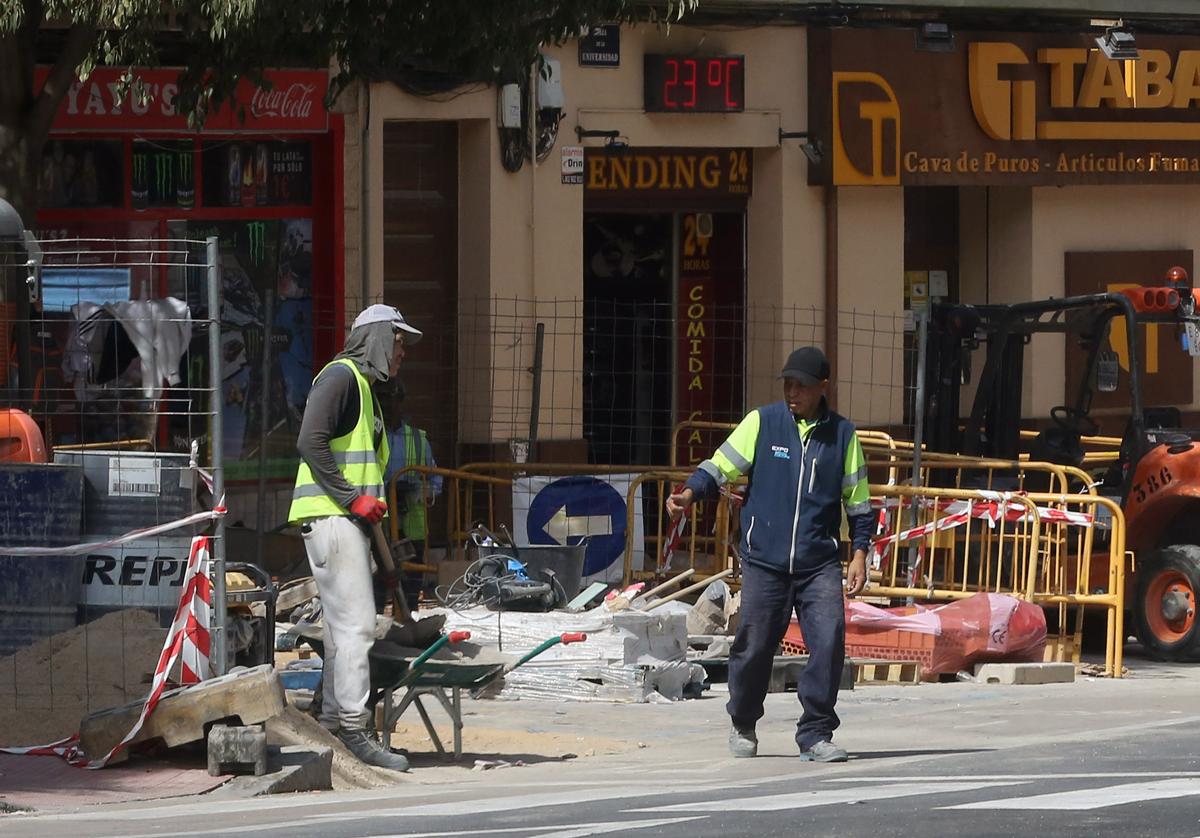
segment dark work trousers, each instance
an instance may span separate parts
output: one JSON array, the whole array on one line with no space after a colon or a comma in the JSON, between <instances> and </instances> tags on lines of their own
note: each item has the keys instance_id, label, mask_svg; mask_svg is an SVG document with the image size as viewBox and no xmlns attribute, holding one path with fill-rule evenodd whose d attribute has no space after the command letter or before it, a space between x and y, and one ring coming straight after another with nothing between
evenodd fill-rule
<instances>
[{"instance_id":1,"label":"dark work trousers","mask_svg":"<svg viewBox=\"0 0 1200 838\"><path fill-rule=\"evenodd\" d=\"M845 657L845 618L841 564L835 561L801 578L743 561L741 599L738 631L730 651L728 712L735 727L752 729L764 713L764 703L776 651L795 610L810 657L798 680L797 693L804 712L797 725L796 742L803 751L821 741L830 740L840 722L834 710Z\"/></svg>"}]
</instances>

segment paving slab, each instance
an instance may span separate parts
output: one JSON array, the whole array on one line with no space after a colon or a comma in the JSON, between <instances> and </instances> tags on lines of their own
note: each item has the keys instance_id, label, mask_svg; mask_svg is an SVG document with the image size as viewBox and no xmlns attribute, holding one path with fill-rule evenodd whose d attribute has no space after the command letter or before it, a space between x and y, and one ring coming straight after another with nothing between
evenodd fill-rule
<instances>
[{"instance_id":1,"label":"paving slab","mask_svg":"<svg viewBox=\"0 0 1200 838\"><path fill-rule=\"evenodd\" d=\"M286 705L282 684L272 666L266 665L236 672L195 685L164 692L158 705L130 745L159 739L169 748L206 738L206 728L216 722L236 718L243 726L263 722L281 713ZM143 702L139 701L89 715L80 725L80 748L89 759L98 759L115 747L132 728L141 713ZM124 760L126 751L116 754L114 761Z\"/></svg>"},{"instance_id":2,"label":"paving slab","mask_svg":"<svg viewBox=\"0 0 1200 838\"><path fill-rule=\"evenodd\" d=\"M331 790L333 753L331 747L314 749L303 746L269 747L267 773L259 776L237 776L213 793L212 797L237 799L276 794Z\"/></svg>"},{"instance_id":3,"label":"paving slab","mask_svg":"<svg viewBox=\"0 0 1200 838\"><path fill-rule=\"evenodd\" d=\"M0 755L0 804L37 810L135 801L200 794L219 787L230 779L229 775L213 777L208 774L206 760L202 754L161 758L135 757L122 764L95 770L73 767L60 757Z\"/></svg>"},{"instance_id":4,"label":"paving slab","mask_svg":"<svg viewBox=\"0 0 1200 838\"><path fill-rule=\"evenodd\" d=\"M987 663L977 665L974 670L975 681L982 684L1028 685L1039 684L1072 683L1075 679L1075 665L1069 662L1055 663Z\"/></svg>"}]
</instances>

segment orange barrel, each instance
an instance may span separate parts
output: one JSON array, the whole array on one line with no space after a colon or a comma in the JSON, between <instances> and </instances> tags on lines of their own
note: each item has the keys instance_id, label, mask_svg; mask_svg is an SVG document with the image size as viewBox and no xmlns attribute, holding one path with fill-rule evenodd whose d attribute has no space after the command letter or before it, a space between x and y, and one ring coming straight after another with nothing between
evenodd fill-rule
<instances>
[{"instance_id":1,"label":"orange barrel","mask_svg":"<svg viewBox=\"0 0 1200 838\"><path fill-rule=\"evenodd\" d=\"M0 409L0 462L37 463L47 463L47 457L43 434L32 418L24 412L16 409Z\"/></svg>"}]
</instances>

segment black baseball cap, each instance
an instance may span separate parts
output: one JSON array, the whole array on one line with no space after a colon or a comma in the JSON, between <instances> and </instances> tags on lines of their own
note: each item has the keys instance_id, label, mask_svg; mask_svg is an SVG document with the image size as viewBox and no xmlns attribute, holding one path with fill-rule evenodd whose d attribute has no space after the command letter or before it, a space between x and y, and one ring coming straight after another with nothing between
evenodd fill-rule
<instances>
[{"instance_id":1,"label":"black baseball cap","mask_svg":"<svg viewBox=\"0 0 1200 838\"><path fill-rule=\"evenodd\" d=\"M790 378L798 380L805 385L809 385L828 380L830 373L830 367L825 355L820 349L814 346L807 346L794 350L789 356L779 377L781 379Z\"/></svg>"}]
</instances>

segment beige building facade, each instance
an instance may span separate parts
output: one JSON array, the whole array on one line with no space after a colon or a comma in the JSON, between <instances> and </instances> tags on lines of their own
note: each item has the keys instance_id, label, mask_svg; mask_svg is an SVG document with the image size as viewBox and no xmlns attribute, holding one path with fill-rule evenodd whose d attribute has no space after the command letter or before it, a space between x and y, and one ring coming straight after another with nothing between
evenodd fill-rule
<instances>
[{"instance_id":1,"label":"beige building facade","mask_svg":"<svg viewBox=\"0 0 1200 838\"><path fill-rule=\"evenodd\" d=\"M345 275L347 323L365 300L394 303L429 335L407 360L408 410L429 430L440 460L508 458L511 440L535 439L539 458L618 463L693 460L706 454L711 434L672 442L669 431L682 420L727 422L776 395L775 373L789 350L806 342L822 345L835 363L835 407L863 426L902 426L911 421L912 342L906 310L923 310L932 302L997 303L1077 293L1086 280L1068 276L1068 253L1191 253L1200 242L1200 166L1178 137L1194 129L1200 94L1192 98L1188 39L1166 38L1136 62L1106 62L1082 35L959 32L950 51L927 52L909 29L819 30L798 26L721 27L641 26L591 33L588 41L548 50L563 96L555 135L550 118L538 122L539 161L512 165L530 129L504 127L505 98L494 85L408 93L389 81L359 87L345 96ZM1027 358L1023 415L1036 419L1065 400L1066 352L1061 338L1038 337ZM1191 367L1174 397L1184 410L1196 407ZM1158 281L1156 257L1146 256L1143 283ZM1132 279L1096 276L1093 291Z\"/></svg>"}]
</instances>

